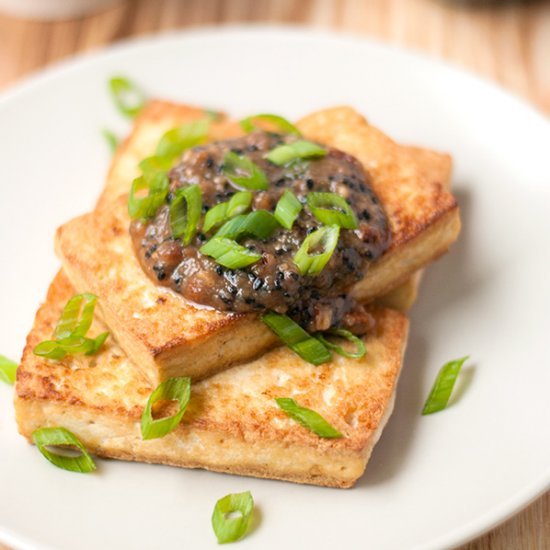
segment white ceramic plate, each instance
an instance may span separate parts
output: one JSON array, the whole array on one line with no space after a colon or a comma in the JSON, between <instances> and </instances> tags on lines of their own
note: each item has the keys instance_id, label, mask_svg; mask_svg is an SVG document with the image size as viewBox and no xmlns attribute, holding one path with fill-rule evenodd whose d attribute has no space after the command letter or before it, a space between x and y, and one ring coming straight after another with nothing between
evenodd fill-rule
<instances>
[{"instance_id":1,"label":"white ceramic plate","mask_svg":"<svg viewBox=\"0 0 550 550\"><path fill-rule=\"evenodd\" d=\"M550 179L549 174L550 124L529 107L491 85L432 60L361 39L295 30L256 28L219 29L165 36L126 44L58 66L7 94L0 103L1 196L0 227L2 242L0 352L18 358L37 307L58 264L52 251L53 232L60 223L91 208L101 188L110 156L100 135L100 128L127 129L109 101L105 85L110 74L125 73L144 85L151 95L224 109L237 116L263 111L280 113L292 118L324 106L351 103L396 139L452 152L456 163L453 186L461 205L464 230L450 254L429 269L412 316L412 330L395 411L364 475L354 490L334 490L148 465L101 460L98 473L84 477L55 469L16 433L9 386L0 387L0 538L16 547L74 549L217 548L209 520L215 500L228 493L251 489L261 513L260 523L238 548L307 548L440 549L459 544L505 519L550 486L550 412L549 291ZM420 417L420 409L439 367L446 359L472 354L462 382L462 394L452 407L437 415Z\"/></svg>"}]
</instances>

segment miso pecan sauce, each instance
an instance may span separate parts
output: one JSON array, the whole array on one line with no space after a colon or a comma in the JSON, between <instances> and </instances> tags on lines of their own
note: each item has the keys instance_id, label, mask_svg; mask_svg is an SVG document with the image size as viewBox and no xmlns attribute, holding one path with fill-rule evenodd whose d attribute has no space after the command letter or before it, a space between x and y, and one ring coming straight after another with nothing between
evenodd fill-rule
<instances>
[{"instance_id":1,"label":"miso pecan sauce","mask_svg":"<svg viewBox=\"0 0 550 550\"><path fill-rule=\"evenodd\" d=\"M377 259L388 247L390 235L386 216L369 184L369 177L355 157L329 147L326 157L297 162L289 166L277 166L265 159L265 154L278 145L294 141L297 137L258 131L239 138L215 142L188 150L170 174L170 195L152 220L136 220L131 223L130 231L138 259L148 276L160 284L171 288L193 302L210 306L222 311L241 312L262 312L269 310L288 315L309 331L324 330L336 326L345 326L360 334L367 329L365 318L352 300L346 297L346 290L365 275L369 262ZM226 269L199 252L199 248L211 237L215 230L206 235L199 228L193 241L187 246L172 237L169 220L168 204L176 188L198 183L202 189L203 213L217 204L228 200L239 190L222 174L223 157L228 151L247 156L265 172L270 184L267 190L253 193L252 209L264 209L272 212L285 189L290 189L304 205L309 191L337 193L345 198L357 216L359 227L355 230L341 229L338 244L330 260L318 276L301 276L292 259L307 235L322 225L305 206L291 230L279 227L268 240L245 238L239 243L263 255L258 262L244 269Z\"/></svg>"}]
</instances>

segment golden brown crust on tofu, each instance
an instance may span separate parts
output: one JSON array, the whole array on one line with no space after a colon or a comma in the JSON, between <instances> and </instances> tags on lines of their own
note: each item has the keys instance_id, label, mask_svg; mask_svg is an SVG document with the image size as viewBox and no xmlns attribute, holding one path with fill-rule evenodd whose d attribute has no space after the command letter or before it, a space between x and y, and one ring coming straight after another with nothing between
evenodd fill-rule
<instances>
[{"instance_id":1,"label":"golden brown crust on tofu","mask_svg":"<svg viewBox=\"0 0 550 550\"><path fill-rule=\"evenodd\" d=\"M306 363L285 347L275 349L255 361L231 369L193 385L190 404L178 429L161 439L146 441L141 440L139 424L142 409L153 387L139 372L111 338L96 356L71 358L53 362L33 355L32 350L37 343L50 337L63 306L74 291L64 274L60 273L52 283L46 303L39 309L17 373L15 405L19 432L30 440L33 430L45 426L62 426L74 432L90 451L101 456L166 464L336 487L350 487L362 474L372 450L390 413L406 342L408 322L402 314L388 309L374 308L372 312L376 319L376 329L364 339L368 352L364 358L357 360L336 356L332 363L316 367ZM339 439L322 439L287 417L276 405L274 397L292 397L302 405L316 410L345 435ZM94 335L104 329L96 319L89 334Z\"/></svg>"},{"instance_id":2,"label":"golden brown crust on tofu","mask_svg":"<svg viewBox=\"0 0 550 550\"><path fill-rule=\"evenodd\" d=\"M120 345L153 384L173 376L190 376L196 379L203 378L234 364L251 359L276 344L276 336L254 315L230 314L199 306L194 306L180 295L156 284L145 275L134 254L128 228L129 221L126 210L126 197L118 197L111 206L73 220L58 229L56 237L56 248L71 283L81 292L88 291L99 296L98 306L105 323L109 326Z\"/></svg>"},{"instance_id":3,"label":"golden brown crust on tofu","mask_svg":"<svg viewBox=\"0 0 550 550\"><path fill-rule=\"evenodd\" d=\"M398 145L380 131L372 126L358 113L350 107L336 107L314 113L300 120L297 125L306 137L342 150L356 157L372 177L372 186L384 207L389 221L392 239L389 250L378 260L372 264L366 276L353 287L352 294L362 301L369 301L391 290L403 282L422 266L442 255L457 238L460 228L458 206L455 198L445 189L447 181L434 181L425 176L432 173L427 167L433 152L420 152L418 164L414 161L419 150ZM447 164L436 157L440 163Z\"/></svg>"}]
</instances>

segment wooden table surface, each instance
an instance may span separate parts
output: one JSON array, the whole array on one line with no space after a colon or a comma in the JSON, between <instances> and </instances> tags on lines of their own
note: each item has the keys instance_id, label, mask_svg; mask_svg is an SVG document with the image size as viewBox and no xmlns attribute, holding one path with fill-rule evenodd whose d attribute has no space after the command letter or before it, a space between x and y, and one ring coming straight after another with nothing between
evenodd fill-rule
<instances>
[{"instance_id":1,"label":"wooden table surface","mask_svg":"<svg viewBox=\"0 0 550 550\"><path fill-rule=\"evenodd\" d=\"M550 1L512 1L418 0L138 0L121 2L112 8L84 18L49 23L20 20L0 14L0 89L7 88L21 77L77 52L99 48L115 41L164 29L187 28L220 23L252 22L297 23L314 27L351 31L420 50L452 62L495 81L529 101L548 115L550 111ZM516 516L482 537L464 546L459 550L550 550L550 491Z\"/></svg>"}]
</instances>

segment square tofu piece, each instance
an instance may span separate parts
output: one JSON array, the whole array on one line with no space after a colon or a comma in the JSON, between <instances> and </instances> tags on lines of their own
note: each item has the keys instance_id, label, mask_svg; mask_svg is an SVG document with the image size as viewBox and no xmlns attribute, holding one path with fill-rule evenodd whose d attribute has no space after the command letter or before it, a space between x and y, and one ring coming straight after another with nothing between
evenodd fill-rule
<instances>
[{"instance_id":1,"label":"square tofu piece","mask_svg":"<svg viewBox=\"0 0 550 550\"><path fill-rule=\"evenodd\" d=\"M368 352L362 359L350 359L335 355L333 362L316 367L306 363L286 347L280 347L251 362L231 369L192 385L190 403L178 428L162 438L143 441L140 430L140 419L143 408L154 386L142 376L114 340L110 339L96 356L68 356L57 363L33 355L32 348L41 341L50 338L65 303L75 292L61 272L51 285L46 303L39 309L17 373L15 405L19 430L29 441L33 431L41 427L61 426L73 432L90 452L100 456L194 468L333 487L351 487L362 474L372 451L391 412L406 343L408 323L404 315L389 309L372 307L377 326L364 340ZM340 439L322 439L288 417L274 402L276 397L291 397L303 406L315 410L344 435ZM96 319L89 333L94 337L106 328Z\"/></svg>"}]
</instances>

